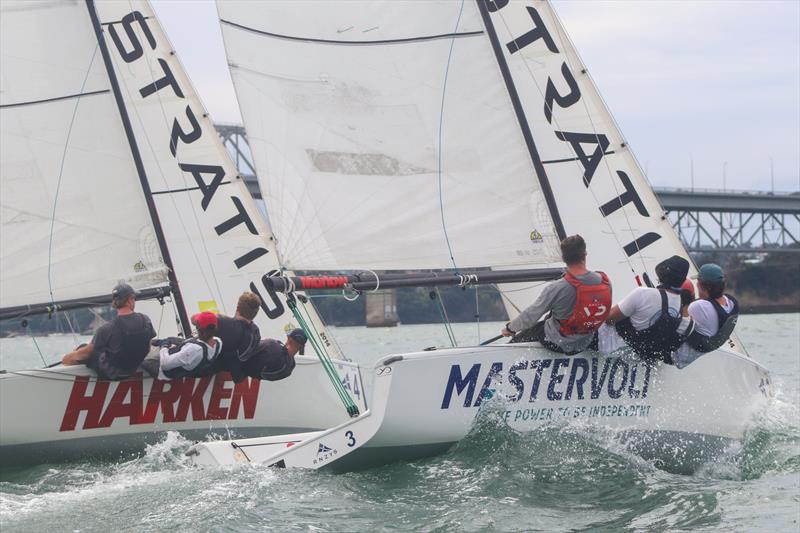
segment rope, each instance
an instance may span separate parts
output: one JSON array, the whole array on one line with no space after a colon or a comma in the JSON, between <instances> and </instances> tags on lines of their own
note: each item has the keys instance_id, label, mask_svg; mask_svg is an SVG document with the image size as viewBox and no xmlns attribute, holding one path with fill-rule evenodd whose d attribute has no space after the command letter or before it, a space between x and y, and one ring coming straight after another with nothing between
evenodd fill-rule
<instances>
[{"instance_id":1,"label":"rope","mask_svg":"<svg viewBox=\"0 0 800 533\"><path fill-rule=\"evenodd\" d=\"M480 342L481 335L480 332L480 319L479 296L478 291L480 286L476 285L474 286L475 292L475 313L477 332L477 338L479 344Z\"/></svg>"},{"instance_id":2,"label":"rope","mask_svg":"<svg viewBox=\"0 0 800 533\"><path fill-rule=\"evenodd\" d=\"M449 339L452 347L456 347L457 343L449 318L447 314L446 308L442 299L440 291L438 287L435 287L435 290L439 304L439 310Z\"/></svg>"},{"instance_id":3,"label":"rope","mask_svg":"<svg viewBox=\"0 0 800 533\"><path fill-rule=\"evenodd\" d=\"M336 371L332 361L322 345L317 341L316 334L316 328L312 333L312 329L300 312L294 299L287 299L287 304L295 318L304 332L315 351L325 372L329 378L336 392L350 417L355 417L359 415L359 410L352 398L342 383L341 379Z\"/></svg>"}]
</instances>

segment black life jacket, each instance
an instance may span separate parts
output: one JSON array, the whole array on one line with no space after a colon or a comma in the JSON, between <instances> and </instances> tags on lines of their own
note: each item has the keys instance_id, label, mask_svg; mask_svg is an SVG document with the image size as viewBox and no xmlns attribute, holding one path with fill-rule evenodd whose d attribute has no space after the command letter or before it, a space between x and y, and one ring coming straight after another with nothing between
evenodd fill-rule
<instances>
[{"instance_id":1,"label":"black life jacket","mask_svg":"<svg viewBox=\"0 0 800 533\"><path fill-rule=\"evenodd\" d=\"M201 362L191 370L180 367L167 370L162 369L163 374L171 379L176 379L188 376L201 377L212 375L215 371L217 348L212 353L207 344L195 338L190 338L177 345L168 349L169 354L174 354L178 352L187 344L191 343L202 347L203 356Z\"/></svg>"},{"instance_id":2,"label":"black life jacket","mask_svg":"<svg viewBox=\"0 0 800 533\"><path fill-rule=\"evenodd\" d=\"M260 330L254 323L250 323L231 317L220 315L218 318L218 324L216 334L222 341L223 345L221 359L236 358L243 362L248 360L254 352L260 341Z\"/></svg>"},{"instance_id":3,"label":"black life jacket","mask_svg":"<svg viewBox=\"0 0 800 533\"><path fill-rule=\"evenodd\" d=\"M635 329L629 318L619 321L615 326L617 332L642 360L650 362L662 361L668 364L674 364L671 354L684 342L686 336L677 332L682 320L680 316L674 317L669 314L667 293L665 289L658 288L661 298L661 312L657 320L648 328L641 330Z\"/></svg>"},{"instance_id":4,"label":"black life jacket","mask_svg":"<svg viewBox=\"0 0 800 533\"><path fill-rule=\"evenodd\" d=\"M101 360L98 371L104 374L133 374L149 352L150 346L150 341L153 337L152 326L144 315L139 315L137 320L124 319L118 315L112 321L112 334L120 339L120 351L112 352L107 349L101 356Z\"/></svg>"},{"instance_id":5,"label":"black life jacket","mask_svg":"<svg viewBox=\"0 0 800 533\"><path fill-rule=\"evenodd\" d=\"M268 339L259 343L259 351L264 351L261 360L263 365L259 377L264 380L273 381L277 381L289 377L293 371L296 365L294 357L290 356L285 346L278 341Z\"/></svg>"},{"instance_id":6,"label":"black life jacket","mask_svg":"<svg viewBox=\"0 0 800 533\"><path fill-rule=\"evenodd\" d=\"M718 320L718 330L716 334L712 336L708 336L701 334L695 330L687 337L686 342L689 346L698 351L704 353L713 351L721 347L728 340L734 329L738 320L739 312L738 300L727 294L725 295L733 304L733 308L730 313L726 312L722 306L714 299L707 299L713 306L716 312Z\"/></svg>"}]
</instances>

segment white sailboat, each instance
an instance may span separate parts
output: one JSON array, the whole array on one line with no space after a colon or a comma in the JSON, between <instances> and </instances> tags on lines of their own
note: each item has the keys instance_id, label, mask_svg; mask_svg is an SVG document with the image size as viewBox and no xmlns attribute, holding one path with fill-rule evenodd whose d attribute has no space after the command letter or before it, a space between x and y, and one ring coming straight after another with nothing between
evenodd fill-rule
<instances>
[{"instance_id":1,"label":"white sailboat","mask_svg":"<svg viewBox=\"0 0 800 533\"><path fill-rule=\"evenodd\" d=\"M264 337L283 338L286 327L297 327L284 297L268 291L264 281L279 268L272 236L222 146L207 115L147 2L64 2L8 0L0 4L0 222L0 318L21 324L32 315L108 303L110 289L122 279L143 293L137 309L149 313L161 336L190 333L189 314L208 309L232 315L238 295L249 289L260 294L265 305L256 320ZM164 382L144 377L116 382L102 381L83 366L3 371L0 375L0 462L14 464L139 449L168 430L178 430L190 437L203 438L211 433L246 436L328 428L349 418L316 357L301 357L290 382L264 382L248 379L235 385L228 374ZM343 360L311 306L302 311L336 361L336 367L358 406L365 408L358 366ZM5 362L15 354L3 353Z\"/></svg>"},{"instance_id":2,"label":"white sailboat","mask_svg":"<svg viewBox=\"0 0 800 533\"><path fill-rule=\"evenodd\" d=\"M281 261L288 269L306 271L351 271L452 269L461 284L496 282L511 317L534 301L543 283L502 283L503 274L522 269L547 270L560 266L557 243L567 234L581 233L589 245L590 265L610 275L616 300L647 281L657 262L675 254L688 256L549 3L541 0L469 0L433 2L218 2L218 7L229 63ZM467 434L482 406L499 401L503 421L522 432L568 421L615 430L642 455L685 466L699 462L743 435L752 417L764 406L770 393L768 371L750 358L736 338L682 370L663 365L651 367L622 356L587 353L568 358L533 345L463 347L383 357L375 367L370 412L324 433L205 443L189 451L199 464L227 464L239 461L317 468L331 464L346 468L442 451ZM351 287L377 288L377 279L342 280ZM301 281L276 284L281 291L307 286Z\"/></svg>"}]
</instances>

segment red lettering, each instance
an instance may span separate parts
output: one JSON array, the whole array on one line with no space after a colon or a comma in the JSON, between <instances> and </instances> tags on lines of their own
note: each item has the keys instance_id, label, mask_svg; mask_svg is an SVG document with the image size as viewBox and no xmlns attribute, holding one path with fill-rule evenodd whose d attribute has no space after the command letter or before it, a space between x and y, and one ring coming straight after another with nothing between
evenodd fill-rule
<instances>
[{"instance_id":1,"label":"red lettering","mask_svg":"<svg viewBox=\"0 0 800 533\"><path fill-rule=\"evenodd\" d=\"M86 395L89 380L89 376L78 376L74 381L68 402L59 431L71 431L75 429L80 412L85 410L87 413L83 428L89 429L100 427L99 422L103 406L109 387L109 381L96 381L91 396Z\"/></svg>"},{"instance_id":2,"label":"red lettering","mask_svg":"<svg viewBox=\"0 0 800 533\"><path fill-rule=\"evenodd\" d=\"M120 381L107 407L99 424L100 427L110 427L116 418L128 417L130 424L136 424L138 420L142 418L143 394L142 374L140 373L134 378ZM130 394L130 400L127 404L125 401Z\"/></svg>"},{"instance_id":3,"label":"red lettering","mask_svg":"<svg viewBox=\"0 0 800 533\"><path fill-rule=\"evenodd\" d=\"M322 289L327 288L337 288L344 287L347 283L348 279L347 276L300 276L299 278L301 282L301 288L309 289L310 288Z\"/></svg>"},{"instance_id":4,"label":"red lettering","mask_svg":"<svg viewBox=\"0 0 800 533\"><path fill-rule=\"evenodd\" d=\"M203 398L212 377L205 377L198 380L192 377L183 378L183 387L176 415L176 421L184 422L187 418L189 407L191 407L193 421L200 421L205 420L205 407ZM196 381L196 387L192 388Z\"/></svg>"},{"instance_id":5,"label":"red lettering","mask_svg":"<svg viewBox=\"0 0 800 533\"><path fill-rule=\"evenodd\" d=\"M230 373L226 372L220 372L215 377L208 408L206 415L206 419L211 420L222 420L226 419L228 412L228 408L220 406L221 401L231 398L234 389L225 387L227 382L232 381Z\"/></svg>"},{"instance_id":6,"label":"red lettering","mask_svg":"<svg viewBox=\"0 0 800 533\"><path fill-rule=\"evenodd\" d=\"M156 415L160 406L164 422L172 422L176 420L174 412L175 403L183 392L183 381L165 381L154 379L147 402L142 416L137 423L147 424L151 424L155 422ZM165 390L165 386L169 387Z\"/></svg>"},{"instance_id":7,"label":"red lettering","mask_svg":"<svg viewBox=\"0 0 800 533\"><path fill-rule=\"evenodd\" d=\"M243 408L245 420L254 418L257 405L259 389L261 380L259 379L246 378L234 386L233 395L228 415L228 420L237 419L239 414L240 404Z\"/></svg>"}]
</instances>

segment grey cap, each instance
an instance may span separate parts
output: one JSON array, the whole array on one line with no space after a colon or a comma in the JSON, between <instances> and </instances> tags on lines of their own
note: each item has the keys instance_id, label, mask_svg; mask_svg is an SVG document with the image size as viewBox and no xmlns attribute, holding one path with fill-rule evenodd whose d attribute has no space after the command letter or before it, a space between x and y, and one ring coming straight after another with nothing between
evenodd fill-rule
<instances>
[{"instance_id":1,"label":"grey cap","mask_svg":"<svg viewBox=\"0 0 800 533\"><path fill-rule=\"evenodd\" d=\"M128 283L121 282L115 286L111 293L113 300L119 300L126 299L127 297L132 295L135 296L137 295L136 291Z\"/></svg>"}]
</instances>

